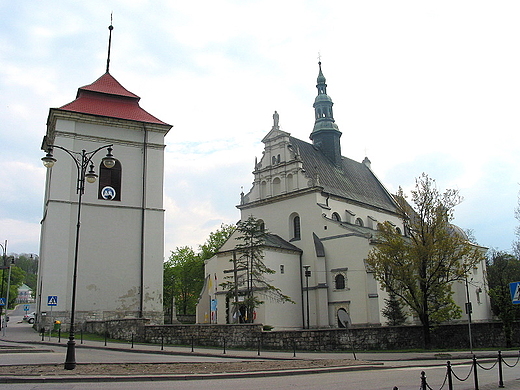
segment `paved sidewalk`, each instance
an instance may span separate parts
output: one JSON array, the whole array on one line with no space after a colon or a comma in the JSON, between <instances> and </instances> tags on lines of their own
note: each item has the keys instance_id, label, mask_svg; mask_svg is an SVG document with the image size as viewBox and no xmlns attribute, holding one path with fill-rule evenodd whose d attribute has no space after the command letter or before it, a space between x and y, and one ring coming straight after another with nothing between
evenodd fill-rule
<instances>
[{"instance_id":1,"label":"paved sidewalk","mask_svg":"<svg viewBox=\"0 0 520 390\"><path fill-rule=\"evenodd\" d=\"M287 351L226 350L214 348L190 347L166 346L151 344L136 344L132 346L130 342L108 342L106 346L104 341L85 341L81 343L80 334L77 334L76 344L78 353L89 350L93 351L98 350L103 352L98 354L94 353L81 362L104 363L98 359L101 354L105 359L120 359L124 356L125 361L109 361L113 363L130 362L164 363L170 361L178 361L184 357L192 362L233 360L234 359L248 360L259 359L265 360L278 359L282 360L299 359L354 359L354 352L319 352ZM42 336L32 329L31 325L24 323L11 323L8 327L0 332L0 365L25 364L62 363L65 355L65 348L67 340L62 338L59 343L57 337L49 338L47 334L42 342ZM464 353L459 352L449 353L423 352L389 353L385 352L377 353L355 352L355 357L359 360L373 362L373 365L361 367L365 369L415 367L420 371L421 367L436 366L445 366L449 359L453 365L471 362L472 354L468 352ZM476 351L476 355L479 363L488 365L497 359L497 351ZM502 353L509 363L514 364L517 360L520 353L512 351ZM520 380L509 380L504 388L520 390ZM497 384L479 386L480 390L498 389ZM117 358L108 356L108 351L119 353ZM468 389L473 388L468 380Z\"/></svg>"}]
</instances>

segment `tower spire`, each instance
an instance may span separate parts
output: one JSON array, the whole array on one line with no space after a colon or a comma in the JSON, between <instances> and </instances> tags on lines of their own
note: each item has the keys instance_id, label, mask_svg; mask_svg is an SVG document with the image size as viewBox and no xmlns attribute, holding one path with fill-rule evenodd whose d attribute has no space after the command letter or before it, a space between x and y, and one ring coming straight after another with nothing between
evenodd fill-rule
<instances>
[{"instance_id":1,"label":"tower spire","mask_svg":"<svg viewBox=\"0 0 520 390\"><path fill-rule=\"evenodd\" d=\"M110 58L111 46L111 40L113 27L112 22L112 12L111 15L111 22L109 28L108 26L109 31L109 35L108 50L107 60L106 69L106 73L109 73Z\"/></svg>"},{"instance_id":2,"label":"tower spire","mask_svg":"<svg viewBox=\"0 0 520 390\"><path fill-rule=\"evenodd\" d=\"M341 161L341 150L340 141L341 133L334 119L332 107L333 105L332 99L327 94L327 89L326 78L323 76L321 58L319 58L319 73L317 79L317 86L318 94L313 105L315 112L315 122L313 130L310 137L314 145L319 149L336 165L340 165Z\"/></svg>"}]
</instances>

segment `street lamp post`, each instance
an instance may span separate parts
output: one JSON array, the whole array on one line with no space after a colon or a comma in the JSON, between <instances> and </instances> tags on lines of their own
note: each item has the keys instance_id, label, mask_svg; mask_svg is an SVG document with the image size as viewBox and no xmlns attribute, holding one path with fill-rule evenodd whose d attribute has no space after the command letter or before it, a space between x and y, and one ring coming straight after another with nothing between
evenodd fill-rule
<instances>
[{"instance_id":1,"label":"street lamp post","mask_svg":"<svg viewBox=\"0 0 520 390\"><path fill-rule=\"evenodd\" d=\"M74 255L71 307L69 335L69 339L67 343L67 353L64 368L70 370L75 369L76 365L75 354L75 314L77 275L78 257L81 209L83 195L85 187L85 180L90 183L95 183L97 176L94 170L94 166L92 159L96 153L103 149L107 148L107 155L101 160L106 168L111 168L115 166L116 161L112 154L112 144L102 146L90 152L83 150L80 152L71 151L58 145L48 145L48 152L42 159L44 166L48 168L52 168L57 160L52 156L53 147L62 150L68 154L73 160L77 169L77 186L78 202L76 231Z\"/></svg>"},{"instance_id":2,"label":"street lamp post","mask_svg":"<svg viewBox=\"0 0 520 390\"><path fill-rule=\"evenodd\" d=\"M4 245L0 244L0 248L1 247L3 252L2 259L2 275L0 293L0 298L4 298L4 287L5 271L6 267L7 269L6 260L7 240L5 240ZM6 325L2 322L2 314L3 306L0 305L0 328L2 328ZM7 311L7 306L6 307L6 313ZM7 301L6 304L7 305Z\"/></svg>"},{"instance_id":3,"label":"street lamp post","mask_svg":"<svg viewBox=\"0 0 520 390\"><path fill-rule=\"evenodd\" d=\"M306 281L306 306L307 314L306 319L307 325L307 329L310 329L310 316L309 295L309 278L311 275L311 271L309 270L310 266L308 265L304 265L303 267L305 270L304 274Z\"/></svg>"}]
</instances>

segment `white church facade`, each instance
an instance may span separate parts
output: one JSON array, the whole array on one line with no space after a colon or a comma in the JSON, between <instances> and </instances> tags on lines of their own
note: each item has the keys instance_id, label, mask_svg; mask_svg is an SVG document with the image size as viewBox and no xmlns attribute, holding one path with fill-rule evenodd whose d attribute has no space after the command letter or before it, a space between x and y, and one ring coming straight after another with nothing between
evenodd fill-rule
<instances>
[{"instance_id":1,"label":"white church facade","mask_svg":"<svg viewBox=\"0 0 520 390\"><path fill-rule=\"evenodd\" d=\"M282 303L266 300L256 310L254 322L266 324L278 329L326 328L385 325L386 319L382 314L387 296L364 262L375 241L377 224L387 221L404 233L404 229L394 198L374 174L368 157L361 164L341 155L340 132L333 115L333 103L326 90L327 86L320 64L317 86L318 94L314 102L315 120L310 143L298 139L280 128L278 113L273 114L273 127L262 141L265 145L262 158L255 163L253 185L249 193L243 194L239 207L242 221L252 215L263 223L269 233L264 246L264 263L276 272L268 277L272 283L296 303ZM230 299L219 285L231 272L233 255L236 244L235 234L229 239L215 256L205 262L206 283L197 308L197 323L235 323L231 308ZM485 283L485 262L471 276L471 285L467 290L462 282L454 286L454 300L464 309L467 292L473 304L473 321L479 321L491 318L490 306Z\"/></svg>"},{"instance_id":2,"label":"white church facade","mask_svg":"<svg viewBox=\"0 0 520 390\"><path fill-rule=\"evenodd\" d=\"M57 160L52 168L48 168L46 177L43 218L41 224L40 257L38 279L37 320L40 327L58 318L67 328L70 319L72 299L78 211L78 171L70 155L61 148L74 152L101 150L92 157L92 168L98 176L96 183L86 183L81 205L80 235L78 243L75 314L77 323L92 319L135 318L149 318L155 323L163 323L164 210L163 205L164 137L172 127L140 108L139 97L126 89L109 73L107 65L107 72L91 84L79 88L75 100L59 108L50 109L42 149ZM117 163L109 170L100 162L107 152L108 144Z\"/></svg>"}]
</instances>

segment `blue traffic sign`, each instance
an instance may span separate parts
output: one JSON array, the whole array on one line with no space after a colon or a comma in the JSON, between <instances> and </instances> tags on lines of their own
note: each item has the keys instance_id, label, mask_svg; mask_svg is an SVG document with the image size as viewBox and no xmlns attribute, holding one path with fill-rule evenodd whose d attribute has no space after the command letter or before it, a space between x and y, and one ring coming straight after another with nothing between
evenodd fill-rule
<instances>
[{"instance_id":1,"label":"blue traffic sign","mask_svg":"<svg viewBox=\"0 0 520 390\"><path fill-rule=\"evenodd\" d=\"M5 298L0 298L0 306L5 306Z\"/></svg>"},{"instance_id":2,"label":"blue traffic sign","mask_svg":"<svg viewBox=\"0 0 520 390\"><path fill-rule=\"evenodd\" d=\"M29 311L30 309L30 305L26 304L25 303L23 311L24 310L25 311Z\"/></svg>"},{"instance_id":3,"label":"blue traffic sign","mask_svg":"<svg viewBox=\"0 0 520 390\"><path fill-rule=\"evenodd\" d=\"M58 302L58 296L48 296L47 303L48 306L57 306Z\"/></svg>"},{"instance_id":4,"label":"blue traffic sign","mask_svg":"<svg viewBox=\"0 0 520 390\"><path fill-rule=\"evenodd\" d=\"M514 304L520 304L520 282L514 282L509 284L511 297L513 305Z\"/></svg>"}]
</instances>

